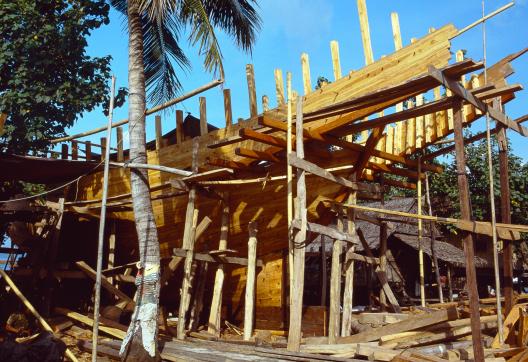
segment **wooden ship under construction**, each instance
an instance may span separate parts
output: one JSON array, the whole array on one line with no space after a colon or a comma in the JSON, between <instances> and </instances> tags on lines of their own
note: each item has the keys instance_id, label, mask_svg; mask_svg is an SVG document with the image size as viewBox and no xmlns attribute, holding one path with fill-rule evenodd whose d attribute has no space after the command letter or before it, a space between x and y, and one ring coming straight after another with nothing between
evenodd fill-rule
<instances>
[{"instance_id":1,"label":"wooden ship under construction","mask_svg":"<svg viewBox=\"0 0 528 362\"><path fill-rule=\"evenodd\" d=\"M503 108L523 86L506 82L513 71L511 62L528 51L524 48L492 65L472 60L451 48L451 40L482 20L463 30L449 24L403 46L396 12L392 16L395 52L373 60L366 11L359 11L366 65L359 70L341 70L338 42L330 42L334 80L314 90L307 53L301 56L301 72L285 76L275 68L276 108L266 95L259 114L253 65L246 66L250 119L236 121L231 109L231 90L224 89L225 127L217 130L209 124L205 97L199 97L200 119L176 111L175 129L163 134L160 116L155 116L157 138L148 144L148 165L136 165L123 147L123 121L116 123L117 147L111 150L103 270L103 312L100 323L102 335L123 338L122 317L132 307L138 250L129 178L131 167L148 167L152 204L158 229L162 263L162 326L164 335L193 342L169 342L161 357L168 360L218 360L218 353L236 353L235 361L257 356L263 360L350 360L365 358L388 361L446 360L447 352L426 352L426 347L448 341L466 342L465 349L475 359L512 357L526 352L527 315L512 289L513 265L512 244L528 226L511 224L508 211L496 225L496 235L504 244L501 259L504 323L497 318L495 299L479 300L473 243L474 235L494 236L491 222L472 219L463 145L486 138L486 131L464 139L464 129L487 115L497 123L491 130L501 145L501 194L508 195L508 183L506 131L528 135L528 130L522 124L528 117L509 119ZM6 274L30 296L37 289L39 297L29 298L43 316L64 315L80 323L90 323L89 311L96 261L96 244L103 189L103 167L106 139L99 146L81 139L102 129L52 141L63 145L60 157L2 156L2 163L11 169L9 177L59 187L43 201L25 200L0 204L0 219L12 222L8 231L14 246L1 249L10 254L11 267ZM426 239L424 223L444 223L457 227L464 250L468 299L426 305L422 289L423 303L403 301L387 278L387 219L396 224L410 219L418 224L418 238ZM434 217L422 209L422 186L427 174L443 172L435 158L452 153L459 169L460 219ZM323 237L331 239L329 250L321 246L321 281L319 306L302 305L306 279L306 248ZM360 313L353 308L356 295L365 292L354 283L358 263L365 266L379 292L374 313ZM416 191L419 206L416 213L366 206L365 202L384 199L390 187ZM370 250L358 221L379 226L380 250ZM222 83L218 80L167 104L148 111L147 116ZM304 90L298 94L291 89L291 77L302 77ZM357 328L357 323L368 314L377 328ZM269 334L272 338L265 349L257 342ZM423 250L418 261L408 268L423 268ZM210 351L200 354L191 348L194 343ZM495 340L485 347L490 329ZM513 327L518 320L525 321L518 331ZM228 347L210 341L229 341ZM230 339L224 333L241 334ZM236 90L237 98L246 90Z\"/></svg>"}]
</instances>

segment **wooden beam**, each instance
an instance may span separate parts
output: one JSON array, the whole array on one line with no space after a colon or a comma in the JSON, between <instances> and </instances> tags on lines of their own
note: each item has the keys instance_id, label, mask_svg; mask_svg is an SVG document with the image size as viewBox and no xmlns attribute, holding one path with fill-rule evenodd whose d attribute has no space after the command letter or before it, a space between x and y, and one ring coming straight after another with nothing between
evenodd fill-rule
<instances>
[{"instance_id":1,"label":"wooden beam","mask_svg":"<svg viewBox=\"0 0 528 362\"><path fill-rule=\"evenodd\" d=\"M365 60L365 64L369 65L374 62L374 58L371 43L368 16L366 2L366 0L357 0L357 4L360 26L363 47Z\"/></svg>"},{"instance_id":2,"label":"wooden beam","mask_svg":"<svg viewBox=\"0 0 528 362\"><path fill-rule=\"evenodd\" d=\"M357 343L375 341L387 335L405 332L419 329L443 322L458 319L458 313L456 307L448 307L448 308L426 314L412 315L408 318L399 322L387 325L350 336L339 338L338 342L339 344L352 343Z\"/></svg>"},{"instance_id":3,"label":"wooden beam","mask_svg":"<svg viewBox=\"0 0 528 362\"><path fill-rule=\"evenodd\" d=\"M206 105L206 98L204 97L199 97L199 101L200 121L200 135L202 136L207 134L208 132L207 120Z\"/></svg>"},{"instance_id":4,"label":"wooden beam","mask_svg":"<svg viewBox=\"0 0 528 362\"><path fill-rule=\"evenodd\" d=\"M392 27L393 39L396 51L400 50L403 46L402 45L402 39L400 30L400 26L398 14L397 12L392 12L391 15L391 23Z\"/></svg>"},{"instance_id":5,"label":"wooden beam","mask_svg":"<svg viewBox=\"0 0 528 362\"><path fill-rule=\"evenodd\" d=\"M285 104L284 87L284 83L282 70L280 69L276 69L274 70L275 80L276 90L277 104L279 107Z\"/></svg>"},{"instance_id":6,"label":"wooden beam","mask_svg":"<svg viewBox=\"0 0 528 362\"><path fill-rule=\"evenodd\" d=\"M310 93L311 93L312 89L310 71L309 61L309 57L307 53L302 53L301 56L301 64L302 70L303 84L304 94L306 95Z\"/></svg>"},{"instance_id":7,"label":"wooden beam","mask_svg":"<svg viewBox=\"0 0 528 362\"><path fill-rule=\"evenodd\" d=\"M315 223L311 222L307 222L307 231L327 236L333 239L337 239L351 243L355 244L359 244L359 240L355 234L349 234L344 232L337 229ZM296 229L300 229L302 223L297 219L292 220L292 227Z\"/></svg>"},{"instance_id":8,"label":"wooden beam","mask_svg":"<svg viewBox=\"0 0 528 362\"><path fill-rule=\"evenodd\" d=\"M441 84L442 84L456 95L467 101L472 105L480 110L484 113L488 112L491 117L505 126L515 131L524 136L528 136L528 129L513 121L503 113L492 106L490 106L476 98L473 94L460 85L458 82L447 76L441 71L431 66L429 69L429 74Z\"/></svg>"},{"instance_id":9,"label":"wooden beam","mask_svg":"<svg viewBox=\"0 0 528 362\"><path fill-rule=\"evenodd\" d=\"M253 64L246 64L246 73L248 88L249 99L250 119L258 116L257 102L256 97L256 91L255 80L254 69Z\"/></svg>"},{"instance_id":10,"label":"wooden beam","mask_svg":"<svg viewBox=\"0 0 528 362\"><path fill-rule=\"evenodd\" d=\"M465 231L462 235L464 246L467 290L469 294L471 323L474 359L480 361L484 360L484 356L480 324L479 299L477 286L476 273L474 262L474 247L472 234ZM469 191L469 186L466 173L466 162L464 152L464 142L462 129L463 125L462 101L460 101L454 108L454 125L456 156L456 162L458 177L459 198L461 214L461 219L470 221L472 217L471 212L471 203ZM456 87L450 88L456 93Z\"/></svg>"},{"instance_id":11,"label":"wooden beam","mask_svg":"<svg viewBox=\"0 0 528 362\"><path fill-rule=\"evenodd\" d=\"M162 135L163 134L162 129L162 123L161 116L157 115L155 117L155 138L156 150L160 150L163 146L163 142Z\"/></svg>"},{"instance_id":12,"label":"wooden beam","mask_svg":"<svg viewBox=\"0 0 528 362\"><path fill-rule=\"evenodd\" d=\"M262 98L262 106L263 112L265 112L269 111L269 97L267 95L263 95Z\"/></svg>"},{"instance_id":13,"label":"wooden beam","mask_svg":"<svg viewBox=\"0 0 528 362\"><path fill-rule=\"evenodd\" d=\"M248 139L266 144L272 146L286 148L287 144L286 139L276 136L274 136L255 131L249 128L241 128L239 131L239 135L244 139Z\"/></svg>"},{"instance_id":14,"label":"wooden beam","mask_svg":"<svg viewBox=\"0 0 528 362\"><path fill-rule=\"evenodd\" d=\"M248 265L246 277L244 320L244 330L243 337L246 341L250 340L253 330L254 307L255 299L255 280L256 264L257 242L257 224L254 222L249 222L248 227L249 238L248 241Z\"/></svg>"},{"instance_id":15,"label":"wooden beam","mask_svg":"<svg viewBox=\"0 0 528 362\"><path fill-rule=\"evenodd\" d=\"M64 143L61 146L61 159L66 160L67 160L69 155L68 152L68 145Z\"/></svg>"},{"instance_id":16,"label":"wooden beam","mask_svg":"<svg viewBox=\"0 0 528 362\"><path fill-rule=\"evenodd\" d=\"M85 146L85 153L86 161L91 161L92 157L91 148L91 143L90 141L86 141Z\"/></svg>"},{"instance_id":17,"label":"wooden beam","mask_svg":"<svg viewBox=\"0 0 528 362\"><path fill-rule=\"evenodd\" d=\"M123 149L124 151L123 138L123 131L122 127L117 127L116 130L117 153L117 161L120 162L124 161L124 154Z\"/></svg>"},{"instance_id":18,"label":"wooden beam","mask_svg":"<svg viewBox=\"0 0 528 362\"><path fill-rule=\"evenodd\" d=\"M176 144L181 144L184 140L185 136L183 127L183 123L184 119L182 110L176 110Z\"/></svg>"},{"instance_id":19,"label":"wooden beam","mask_svg":"<svg viewBox=\"0 0 528 362\"><path fill-rule=\"evenodd\" d=\"M125 302L134 304L134 301L126 294L108 282L108 280L102 277L101 282L101 286L114 295ZM89 266L86 262L82 261L77 261L76 264L88 277L95 281L96 277L96 273L94 269Z\"/></svg>"},{"instance_id":20,"label":"wooden beam","mask_svg":"<svg viewBox=\"0 0 528 362\"><path fill-rule=\"evenodd\" d=\"M72 140L71 145L71 159L73 160L77 160L78 158L78 143L76 140Z\"/></svg>"},{"instance_id":21,"label":"wooden beam","mask_svg":"<svg viewBox=\"0 0 528 362\"><path fill-rule=\"evenodd\" d=\"M333 39L330 43L332 61L334 78L336 81L342 77L341 70L340 58L339 53L339 46L337 41Z\"/></svg>"},{"instance_id":22,"label":"wooden beam","mask_svg":"<svg viewBox=\"0 0 528 362\"><path fill-rule=\"evenodd\" d=\"M193 253L193 259L195 260L202 261L210 263L227 264L232 264L246 266L249 264L246 258L235 257L231 257L219 255L214 255L202 253ZM182 258L186 256L186 250L178 248L173 248L173 254L177 257L182 257ZM263 267L263 262L260 260L258 260L256 265L259 267Z\"/></svg>"},{"instance_id":23,"label":"wooden beam","mask_svg":"<svg viewBox=\"0 0 528 362\"><path fill-rule=\"evenodd\" d=\"M328 344L335 344L340 334L341 318L340 301L341 303L341 284L342 264L341 260L342 242L339 238L333 240L332 251L330 286L329 317L328 330ZM342 210L338 210L337 229L340 233L344 233L344 224Z\"/></svg>"},{"instance_id":24,"label":"wooden beam","mask_svg":"<svg viewBox=\"0 0 528 362\"><path fill-rule=\"evenodd\" d=\"M245 157L257 160L273 162L279 163L282 162L281 160L271 153L263 151L259 151L257 150L238 147L234 150L236 155Z\"/></svg>"}]
</instances>

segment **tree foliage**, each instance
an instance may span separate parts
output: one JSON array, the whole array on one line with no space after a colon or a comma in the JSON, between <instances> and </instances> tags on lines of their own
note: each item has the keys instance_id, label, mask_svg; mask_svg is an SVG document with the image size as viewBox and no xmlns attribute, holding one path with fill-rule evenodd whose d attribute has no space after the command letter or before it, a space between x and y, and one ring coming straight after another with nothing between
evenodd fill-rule
<instances>
[{"instance_id":1,"label":"tree foliage","mask_svg":"<svg viewBox=\"0 0 528 362\"><path fill-rule=\"evenodd\" d=\"M14 0L0 2L0 111L8 115L4 134L0 139L0 152L21 153L44 149L49 146L48 140L63 135L65 128L71 126L82 113L90 111L107 100L110 56L102 57L91 57L86 54L87 38L93 30L108 22L109 7L104 0Z\"/></svg>"}]
</instances>

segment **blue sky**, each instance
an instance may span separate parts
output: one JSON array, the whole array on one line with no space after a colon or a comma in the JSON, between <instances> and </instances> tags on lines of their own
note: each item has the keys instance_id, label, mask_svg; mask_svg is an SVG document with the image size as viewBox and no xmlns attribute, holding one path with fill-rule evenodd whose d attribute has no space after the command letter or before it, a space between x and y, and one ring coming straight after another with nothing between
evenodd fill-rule
<instances>
[{"instance_id":1,"label":"blue sky","mask_svg":"<svg viewBox=\"0 0 528 362\"><path fill-rule=\"evenodd\" d=\"M249 112L245 64L254 63L259 113L261 109L260 98L265 94L270 97L270 107L276 106L273 70L277 68L293 72L293 88L302 93L300 56L303 51L309 54L312 80L313 85L319 75L333 79L329 41L335 40L339 41L341 62L343 73L362 67L364 60L356 4L354 0L264 0L259 2L262 25L252 56L239 51L224 34L218 34L223 53L226 78L225 87L231 89L234 119L248 118ZM412 37L418 38L427 34L429 27L438 28L452 22L459 30L482 16L481 0L407 1L390 1L368 0L367 4L374 57L378 60L382 55L394 52L390 18L391 11L398 12L404 45L409 44ZM488 21L486 26L487 34L487 64L492 64L509 54L528 46L528 0L521 0L512 8ZM127 86L127 36L122 16L112 10L110 24L95 31L90 37L88 53L93 56L101 56L109 54L113 57L112 68L116 76L118 86ZM193 66L191 70L179 72L185 92L211 81L214 77L204 71L197 49L188 47L186 37L182 37L182 44ZM466 48L468 57L478 60L483 59L482 38L482 28L478 26L452 41L452 51ZM222 93L220 87L206 92L208 121L220 127L224 125ZM72 134L104 125L106 121L101 111L98 110L84 115L68 132ZM164 133L175 127L174 109L180 109L198 116L198 96L162 114ZM517 98L506 106L510 117L515 118L528 113L528 90L519 93ZM508 82L528 85L528 53L514 63L515 73ZM514 153L528 160L528 141L511 130L509 134ZM493 11L509 1L486 0L486 13ZM147 140L153 139L154 117L147 117ZM127 105L115 111L114 120L127 119ZM104 133L85 138L98 143ZM476 131L483 129L485 121L481 120L473 127Z\"/></svg>"}]
</instances>

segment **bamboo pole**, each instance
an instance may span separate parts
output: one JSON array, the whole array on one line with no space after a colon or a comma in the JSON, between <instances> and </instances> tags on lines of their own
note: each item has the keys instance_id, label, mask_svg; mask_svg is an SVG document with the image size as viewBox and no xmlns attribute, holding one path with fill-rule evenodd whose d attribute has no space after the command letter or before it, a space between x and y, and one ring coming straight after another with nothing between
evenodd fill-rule
<instances>
[{"instance_id":1,"label":"bamboo pole","mask_svg":"<svg viewBox=\"0 0 528 362\"><path fill-rule=\"evenodd\" d=\"M465 27L459 30L451 39L452 39L460 35L478 25L482 23L500 13L515 5L514 1L513 1L509 3L496 10L485 16L479 19Z\"/></svg>"},{"instance_id":2,"label":"bamboo pole","mask_svg":"<svg viewBox=\"0 0 528 362\"><path fill-rule=\"evenodd\" d=\"M286 147L288 160L287 165L287 204L288 238L289 247L288 260L289 279L290 287L290 301L291 301L293 282L293 265L294 261L293 250L293 240L291 224L293 219L293 169L289 162L289 156L292 151L292 93L291 84L292 76L291 72L287 72L287 145Z\"/></svg>"},{"instance_id":3,"label":"bamboo pole","mask_svg":"<svg viewBox=\"0 0 528 362\"><path fill-rule=\"evenodd\" d=\"M106 205L108 194L109 171L110 151L110 146L112 130L112 122L114 105L115 91L115 84L116 80L115 76L112 76L111 91L109 110L105 156L103 179L103 185L99 229L97 255L96 279L95 284L94 318L92 341L93 346L92 353L92 362L97 362L97 353L99 326L99 316L101 292L102 266L104 236L106 217Z\"/></svg>"},{"instance_id":4,"label":"bamboo pole","mask_svg":"<svg viewBox=\"0 0 528 362\"><path fill-rule=\"evenodd\" d=\"M18 297L39 322L44 329L54 334L54 331L23 294L16 285L13 281L7 274L5 271L0 268L0 274ZM77 359L69 349L66 349L66 354L73 362L77 362Z\"/></svg>"}]
</instances>

